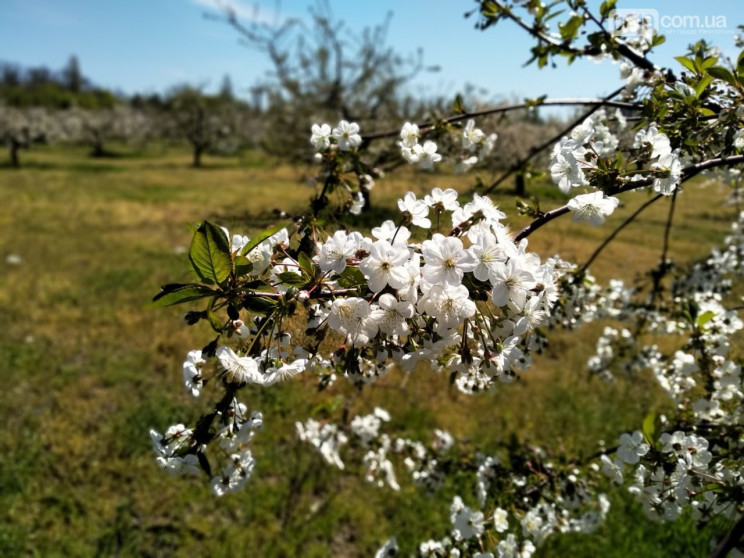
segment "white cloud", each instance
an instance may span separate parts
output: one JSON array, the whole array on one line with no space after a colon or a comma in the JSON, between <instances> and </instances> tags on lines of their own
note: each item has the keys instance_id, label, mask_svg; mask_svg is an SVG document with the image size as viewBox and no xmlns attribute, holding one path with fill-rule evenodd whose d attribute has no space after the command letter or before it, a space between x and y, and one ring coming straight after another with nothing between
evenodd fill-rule
<instances>
[{"instance_id":1,"label":"white cloud","mask_svg":"<svg viewBox=\"0 0 744 558\"><path fill-rule=\"evenodd\" d=\"M220 10L226 7L231 8L240 19L253 23L265 24L273 26L280 24L283 19L280 13L276 11L257 4L249 4L242 0L189 0L192 4L216 10Z\"/></svg>"}]
</instances>

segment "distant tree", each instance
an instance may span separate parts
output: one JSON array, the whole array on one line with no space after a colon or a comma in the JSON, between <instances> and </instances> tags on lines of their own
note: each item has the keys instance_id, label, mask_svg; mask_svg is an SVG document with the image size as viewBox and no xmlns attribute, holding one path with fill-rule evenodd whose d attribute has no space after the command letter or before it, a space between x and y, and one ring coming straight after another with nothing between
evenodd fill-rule
<instances>
[{"instance_id":1,"label":"distant tree","mask_svg":"<svg viewBox=\"0 0 744 558\"><path fill-rule=\"evenodd\" d=\"M72 55L64 69L62 71L63 83L68 90L75 93L82 91L84 84L84 78L80 68L79 62L77 56Z\"/></svg>"},{"instance_id":2,"label":"distant tree","mask_svg":"<svg viewBox=\"0 0 744 558\"><path fill-rule=\"evenodd\" d=\"M231 103L235 101L235 96L232 81L229 75L224 75L221 86L218 95L220 99L224 102Z\"/></svg>"},{"instance_id":3,"label":"distant tree","mask_svg":"<svg viewBox=\"0 0 744 558\"><path fill-rule=\"evenodd\" d=\"M54 83L53 75L50 69L43 66L29 68L26 73L27 77L26 80L29 85L40 85Z\"/></svg>"},{"instance_id":4,"label":"distant tree","mask_svg":"<svg viewBox=\"0 0 744 558\"><path fill-rule=\"evenodd\" d=\"M398 125L403 116L400 109L404 86L422 71L438 68L424 68L422 50L404 57L385 44L392 13L381 24L358 33L350 31L342 21L334 20L328 1L320 1L311 9L308 22L290 18L276 25L253 22L243 24L231 7L224 5L221 18L237 30L245 44L264 53L272 63L273 72L266 81L252 90L254 103L262 103L268 125L263 144L268 152L296 160L310 157L309 143L299 135L287 134L286 130L299 128L309 130L312 124L320 121L331 122L343 119L357 122L366 130L374 124L377 129L394 122Z\"/></svg>"},{"instance_id":5,"label":"distant tree","mask_svg":"<svg viewBox=\"0 0 744 558\"><path fill-rule=\"evenodd\" d=\"M2 85L5 86L15 87L21 85L22 77L20 67L14 64L3 64L0 69Z\"/></svg>"},{"instance_id":6,"label":"distant tree","mask_svg":"<svg viewBox=\"0 0 744 558\"><path fill-rule=\"evenodd\" d=\"M130 99L130 105L135 109L154 111L165 111L167 103L158 93L144 94L135 93Z\"/></svg>"},{"instance_id":7,"label":"distant tree","mask_svg":"<svg viewBox=\"0 0 744 558\"><path fill-rule=\"evenodd\" d=\"M23 69L15 65L8 64L2 65L0 72L0 101L9 106L23 107L42 106L55 109L65 109L75 106L94 109L111 108L120 101L115 94L108 90L92 86L81 72L77 58L73 56L65 68L58 72L54 72L45 67Z\"/></svg>"},{"instance_id":8,"label":"distant tree","mask_svg":"<svg viewBox=\"0 0 744 558\"><path fill-rule=\"evenodd\" d=\"M189 86L182 86L173 90L167 100L167 111L171 118L174 134L186 139L192 147L194 167L201 167L203 153L215 147L221 140L225 140L232 134L231 121L231 114L234 109L234 104L224 101L219 95L215 96L206 95L197 88Z\"/></svg>"},{"instance_id":9,"label":"distant tree","mask_svg":"<svg viewBox=\"0 0 744 558\"><path fill-rule=\"evenodd\" d=\"M62 118L66 139L91 146L91 157L100 157L111 156L112 152L106 149L105 144L113 140L130 141L136 141L144 139L151 129L151 119L141 110L137 110L122 104L113 108L92 110L75 107L64 112Z\"/></svg>"},{"instance_id":10,"label":"distant tree","mask_svg":"<svg viewBox=\"0 0 744 558\"><path fill-rule=\"evenodd\" d=\"M30 148L33 143L45 143L51 141L58 133L58 119L42 108L22 109L0 105L0 142L8 147L9 151L10 164L14 167L20 167L20 150Z\"/></svg>"}]
</instances>

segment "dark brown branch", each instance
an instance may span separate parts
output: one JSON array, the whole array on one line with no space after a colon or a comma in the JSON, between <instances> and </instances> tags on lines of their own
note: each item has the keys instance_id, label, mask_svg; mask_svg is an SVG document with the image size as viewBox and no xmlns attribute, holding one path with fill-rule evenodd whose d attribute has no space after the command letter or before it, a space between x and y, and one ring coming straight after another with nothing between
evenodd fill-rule
<instances>
[{"instance_id":1,"label":"dark brown branch","mask_svg":"<svg viewBox=\"0 0 744 558\"><path fill-rule=\"evenodd\" d=\"M461 121L472 118L530 108L537 108L543 106L594 106L598 108L606 106L635 110L642 110L641 106L634 103L591 98L568 98L564 99L547 99L540 101L529 101L517 104L489 108L448 117L441 120L418 123L419 130L424 131L438 124L447 124ZM367 134L363 134L362 138L367 141L377 139L396 136L400 134L400 129Z\"/></svg>"},{"instance_id":2,"label":"dark brown branch","mask_svg":"<svg viewBox=\"0 0 744 558\"><path fill-rule=\"evenodd\" d=\"M665 223L665 228L661 258L662 266L666 260L669 247L670 235L674 213L676 205L676 201L677 197L678 189L675 189L672 196L672 199L666 224Z\"/></svg>"},{"instance_id":3,"label":"dark brown branch","mask_svg":"<svg viewBox=\"0 0 744 558\"><path fill-rule=\"evenodd\" d=\"M709 159L684 168L682 172L682 177L680 184L684 183L704 170L725 166L732 166L744 163L744 155L738 155L729 157ZM567 205L565 205L540 215L515 236L515 242L519 242L521 239L526 238L534 232L549 222L570 211ZM645 178L645 179L625 183L617 187L606 191L607 195L614 195L638 189L649 185L653 183L654 178Z\"/></svg>"},{"instance_id":4,"label":"dark brown branch","mask_svg":"<svg viewBox=\"0 0 744 558\"><path fill-rule=\"evenodd\" d=\"M720 542L711 554L709 558L724 558L741 541L744 536L744 515L737 522L732 529Z\"/></svg>"},{"instance_id":5,"label":"dark brown branch","mask_svg":"<svg viewBox=\"0 0 744 558\"><path fill-rule=\"evenodd\" d=\"M659 264L658 271L654 270L652 273L652 280L653 284L649 306L653 309L656 299L660 295L662 288L662 280L669 270L667 263L667 258L670 241L670 236L678 191L676 188L673 193L665 228L663 240L662 251Z\"/></svg>"},{"instance_id":6,"label":"dark brown branch","mask_svg":"<svg viewBox=\"0 0 744 558\"><path fill-rule=\"evenodd\" d=\"M525 21L515 14L509 9L496 0L493 1L502 11L505 15L535 38L553 46L562 49L565 53L577 55L596 54L596 53L582 49L571 47L565 42L561 42L547 35L541 31L535 26L529 26ZM649 71L653 71L658 68L649 60L626 44L619 41L606 31L601 24L599 24L608 42L612 42L618 53L640 68ZM591 17L596 23L596 18ZM586 9L584 13L589 13Z\"/></svg>"}]
</instances>

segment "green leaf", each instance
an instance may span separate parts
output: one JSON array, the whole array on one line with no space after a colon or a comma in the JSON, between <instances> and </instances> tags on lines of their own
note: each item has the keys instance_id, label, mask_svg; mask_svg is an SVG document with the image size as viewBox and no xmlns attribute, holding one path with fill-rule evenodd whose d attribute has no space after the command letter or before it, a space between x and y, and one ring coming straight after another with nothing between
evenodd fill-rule
<instances>
[{"instance_id":1,"label":"green leaf","mask_svg":"<svg viewBox=\"0 0 744 558\"><path fill-rule=\"evenodd\" d=\"M644 435L648 443L652 445L655 440L654 436L655 432L655 425L656 417L655 413L649 413L644 419L642 429Z\"/></svg>"},{"instance_id":2,"label":"green leaf","mask_svg":"<svg viewBox=\"0 0 744 558\"><path fill-rule=\"evenodd\" d=\"M707 69L707 73L711 76L715 78L726 82L733 86L737 86L737 80L733 73L727 69L721 66L715 66Z\"/></svg>"},{"instance_id":3,"label":"green leaf","mask_svg":"<svg viewBox=\"0 0 744 558\"><path fill-rule=\"evenodd\" d=\"M725 493L725 487L720 484L716 483L710 483L704 484L701 488L701 492L706 492Z\"/></svg>"},{"instance_id":4,"label":"green leaf","mask_svg":"<svg viewBox=\"0 0 744 558\"><path fill-rule=\"evenodd\" d=\"M687 69L694 73L699 73L695 66L694 62L690 58L679 56L674 58Z\"/></svg>"},{"instance_id":5,"label":"green leaf","mask_svg":"<svg viewBox=\"0 0 744 558\"><path fill-rule=\"evenodd\" d=\"M708 311L701 314L697 317L696 322L698 328L702 328L704 326L709 322L715 317L715 313L711 311Z\"/></svg>"},{"instance_id":6,"label":"green leaf","mask_svg":"<svg viewBox=\"0 0 744 558\"><path fill-rule=\"evenodd\" d=\"M274 310L278 305L278 301L273 299L256 296L249 296L243 300L243 307L252 312L262 314L266 314Z\"/></svg>"},{"instance_id":7,"label":"green leaf","mask_svg":"<svg viewBox=\"0 0 744 558\"><path fill-rule=\"evenodd\" d=\"M253 265L249 259L245 256L238 255L234 258L233 262L235 269L236 274L239 276L243 276L249 274L253 269Z\"/></svg>"},{"instance_id":8,"label":"green leaf","mask_svg":"<svg viewBox=\"0 0 744 558\"><path fill-rule=\"evenodd\" d=\"M191 301L200 299L214 294L214 291L205 286L197 284L166 284L161 287L161 291L153 298L151 306L156 307L163 307Z\"/></svg>"},{"instance_id":9,"label":"green leaf","mask_svg":"<svg viewBox=\"0 0 744 558\"><path fill-rule=\"evenodd\" d=\"M551 12L546 16L543 18L544 22L547 22L552 19L559 16L564 13L565 13L566 10L558 10L554 12Z\"/></svg>"},{"instance_id":10,"label":"green leaf","mask_svg":"<svg viewBox=\"0 0 744 558\"><path fill-rule=\"evenodd\" d=\"M718 60L718 57L712 56L705 58L700 66L702 70L706 70L711 67L713 67Z\"/></svg>"},{"instance_id":11,"label":"green leaf","mask_svg":"<svg viewBox=\"0 0 744 558\"><path fill-rule=\"evenodd\" d=\"M309 278L304 274L298 274L291 271L283 272L278 275L278 277L282 284L293 286L304 286L308 282Z\"/></svg>"},{"instance_id":12,"label":"green leaf","mask_svg":"<svg viewBox=\"0 0 744 558\"><path fill-rule=\"evenodd\" d=\"M338 278L337 281L339 285L344 288L353 288L364 284L365 280L361 271L357 268L351 267L347 267Z\"/></svg>"},{"instance_id":13,"label":"green leaf","mask_svg":"<svg viewBox=\"0 0 744 558\"><path fill-rule=\"evenodd\" d=\"M189 256L192 266L199 279L208 284L221 283L228 278L232 270L232 262L229 242L223 230L205 220L197 229L192 239Z\"/></svg>"},{"instance_id":14,"label":"green leaf","mask_svg":"<svg viewBox=\"0 0 744 558\"><path fill-rule=\"evenodd\" d=\"M213 330L218 333L222 332L223 323L222 322L217 315L213 310L214 298L210 303L207 309L207 317L210 324Z\"/></svg>"},{"instance_id":15,"label":"green leaf","mask_svg":"<svg viewBox=\"0 0 744 558\"><path fill-rule=\"evenodd\" d=\"M695 87L696 97L700 98L702 94L710 84L714 80L709 74L701 79Z\"/></svg>"},{"instance_id":16,"label":"green leaf","mask_svg":"<svg viewBox=\"0 0 744 558\"><path fill-rule=\"evenodd\" d=\"M561 36L564 41L569 41L573 40L576 36L579 29L584 21L584 17L579 15L575 15L570 18L565 24L559 24L559 29Z\"/></svg>"},{"instance_id":17,"label":"green leaf","mask_svg":"<svg viewBox=\"0 0 744 558\"><path fill-rule=\"evenodd\" d=\"M660 45L666 42L666 38L664 35L660 34L655 34L652 39L651 46L652 48L656 46Z\"/></svg>"},{"instance_id":18,"label":"green leaf","mask_svg":"<svg viewBox=\"0 0 744 558\"><path fill-rule=\"evenodd\" d=\"M305 253L301 252L298 256L298 262L302 271L306 273L309 277L316 277L316 270L311 258Z\"/></svg>"},{"instance_id":19,"label":"green leaf","mask_svg":"<svg viewBox=\"0 0 744 558\"><path fill-rule=\"evenodd\" d=\"M740 78L744 78L744 51L742 51L739 56L737 62L737 73Z\"/></svg>"},{"instance_id":20,"label":"green leaf","mask_svg":"<svg viewBox=\"0 0 744 558\"><path fill-rule=\"evenodd\" d=\"M610 13L615 9L616 0L607 0L601 3L600 10L600 14L603 19L610 17Z\"/></svg>"},{"instance_id":21,"label":"green leaf","mask_svg":"<svg viewBox=\"0 0 744 558\"><path fill-rule=\"evenodd\" d=\"M535 99L529 98L525 98L524 103L526 108L534 108L539 106L543 104L548 95L543 95Z\"/></svg>"},{"instance_id":22,"label":"green leaf","mask_svg":"<svg viewBox=\"0 0 744 558\"><path fill-rule=\"evenodd\" d=\"M279 225L266 230L253 237L240 251L240 255L243 256L247 254L262 242L271 236L275 234L285 227L281 225Z\"/></svg>"}]
</instances>

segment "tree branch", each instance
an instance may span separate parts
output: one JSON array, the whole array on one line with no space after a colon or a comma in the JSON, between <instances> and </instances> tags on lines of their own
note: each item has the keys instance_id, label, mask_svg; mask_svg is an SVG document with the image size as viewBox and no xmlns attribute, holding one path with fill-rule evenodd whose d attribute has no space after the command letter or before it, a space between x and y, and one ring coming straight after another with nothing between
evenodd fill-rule
<instances>
[{"instance_id":1,"label":"tree branch","mask_svg":"<svg viewBox=\"0 0 744 558\"><path fill-rule=\"evenodd\" d=\"M605 105L599 104L595 104L592 108L585 112L566 126L558 133L541 144L530 149L530 153L515 163L483 192L483 195L487 195L497 187L505 180L519 170L534 157L552 145L571 130L600 109ZM621 87L602 99L609 103L613 97L623 91L624 87Z\"/></svg>"},{"instance_id":2,"label":"tree branch","mask_svg":"<svg viewBox=\"0 0 744 558\"><path fill-rule=\"evenodd\" d=\"M523 103L488 108L478 111L474 111L448 117L444 119L435 121L428 121L417 124L420 130L424 131L438 124L448 124L472 118L515 111L528 108L538 108L542 106L595 106L599 108L605 106L621 108L631 110L642 110L642 106L634 103L593 98L560 98L558 99L545 99L541 101L527 101ZM400 133L399 129L367 134L363 134L362 138L367 141L377 139L396 136Z\"/></svg>"},{"instance_id":3,"label":"tree branch","mask_svg":"<svg viewBox=\"0 0 744 558\"><path fill-rule=\"evenodd\" d=\"M711 159L685 167L682 172L681 184L689 180L704 170L725 166L732 166L744 163L744 155L738 155L727 157ZM567 205L565 205L545 213L538 217L515 236L515 242L519 242L521 239L526 238L534 232L549 222L570 211ZM614 195L638 189L653 184L653 177L625 183L615 188L606 190L607 195Z\"/></svg>"},{"instance_id":4,"label":"tree branch","mask_svg":"<svg viewBox=\"0 0 744 558\"><path fill-rule=\"evenodd\" d=\"M647 201L642 205L632 214L627 218L602 242L578 271L578 275L583 274L609 243L628 225L637 218L640 213L655 202L664 197L661 193Z\"/></svg>"},{"instance_id":5,"label":"tree branch","mask_svg":"<svg viewBox=\"0 0 744 558\"><path fill-rule=\"evenodd\" d=\"M723 558L728 555L729 552L735 548L735 547L744 536L744 515L737 522L729 533L724 537L711 554L709 558Z\"/></svg>"}]
</instances>

